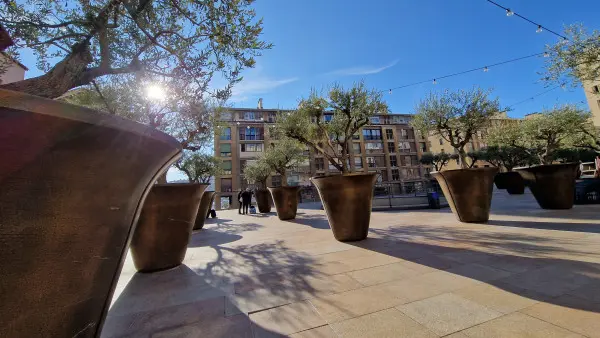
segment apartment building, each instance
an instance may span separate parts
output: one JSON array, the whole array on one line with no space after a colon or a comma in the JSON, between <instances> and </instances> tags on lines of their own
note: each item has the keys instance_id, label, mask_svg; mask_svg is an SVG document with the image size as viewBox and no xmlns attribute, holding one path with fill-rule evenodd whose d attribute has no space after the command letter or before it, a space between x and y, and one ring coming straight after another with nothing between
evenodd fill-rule
<instances>
[{"instance_id":1,"label":"apartment building","mask_svg":"<svg viewBox=\"0 0 600 338\"><path fill-rule=\"evenodd\" d=\"M29 69L18 61L3 52L0 52L0 84L5 84L24 80L25 72Z\"/></svg>"},{"instance_id":2,"label":"apartment building","mask_svg":"<svg viewBox=\"0 0 600 338\"><path fill-rule=\"evenodd\" d=\"M361 129L352 141L353 166L357 172L375 172L379 174L378 182L388 182L393 184L395 194L422 189L429 180L430 167L420 164L419 160L422 153L429 151L429 145L426 139L418 136L409 124L411 116L403 114L383 114L371 118L370 124ZM217 208L238 208L237 193L248 186L242 175L245 165L254 160L272 144L278 141L270 134L280 110L256 108L228 108L219 115L223 125L220 134L215 136L214 145L215 155L223 160L224 174L215 178L215 187L218 194L215 200ZM336 169L322 156L307 148L305 152L306 160L288 173L288 185L312 186L309 177L338 173ZM273 174L266 183L270 186L281 186L281 177ZM328 120L333 116L327 113L324 118ZM263 104L259 101L259 107Z\"/></svg>"},{"instance_id":3,"label":"apartment building","mask_svg":"<svg viewBox=\"0 0 600 338\"><path fill-rule=\"evenodd\" d=\"M594 126L600 127L600 81L596 81L592 82L584 82L583 87L588 105L591 113L592 113L592 118Z\"/></svg>"}]
</instances>

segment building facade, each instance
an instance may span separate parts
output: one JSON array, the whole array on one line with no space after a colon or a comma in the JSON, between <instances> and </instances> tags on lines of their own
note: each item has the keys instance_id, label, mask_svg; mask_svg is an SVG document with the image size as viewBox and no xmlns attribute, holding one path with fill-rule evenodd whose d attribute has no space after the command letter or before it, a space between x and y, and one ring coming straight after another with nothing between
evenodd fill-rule
<instances>
[{"instance_id":1,"label":"building facade","mask_svg":"<svg viewBox=\"0 0 600 338\"><path fill-rule=\"evenodd\" d=\"M2 52L0 52L0 84L5 84L24 80L25 73L28 69L21 63Z\"/></svg>"},{"instance_id":2,"label":"building facade","mask_svg":"<svg viewBox=\"0 0 600 338\"><path fill-rule=\"evenodd\" d=\"M428 141L417 134L409 124L411 116L403 114L383 114L372 117L369 124L361 129L352 142L352 164L357 172L378 172L378 183L391 185L394 194L407 193L422 189L429 181L430 167L420 164L421 155L425 152L430 151ZM216 197L215 202L217 208L238 208L237 193L249 186L242 174L246 164L254 160L273 143L278 141L271 136L270 132L276 121L279 109L230 108L219 114L222 125L221 131L215 137L214 145L215 155L223 161L224 174L215 178ZM306 160L288 173L288 184L311 187L310 177L337 173L337 169L322 156L307 148L305 152ZM273 175L267 181L268 186L281 186L281 176ZM325 114L325 121L333 115Z\"/></svg>"},{"instance_id":3,"label":"building facade","mask_svg":"<svg viewBox=\"0 0 600 338\"><path fill-rule=\"evenodd\" d=\"M594 82L584 82L583 87L588 105L592 114L592 118L594 126L600 127L600 81L596 81Z\"/></svg>"}]
</instances>

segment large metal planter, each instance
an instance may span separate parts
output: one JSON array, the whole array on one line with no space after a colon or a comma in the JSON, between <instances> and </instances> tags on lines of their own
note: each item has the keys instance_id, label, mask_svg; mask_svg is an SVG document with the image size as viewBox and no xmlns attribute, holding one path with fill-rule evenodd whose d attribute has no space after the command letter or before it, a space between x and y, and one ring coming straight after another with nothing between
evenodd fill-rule
<instances>
[{"instance_id":1,"label":"large metal planter","mask_svg":"<svg viewBox=\"0 0 600 338\"><path fill-rule=\"evenodd\" d=\"M431 173L437 180L453 212L459 221L464 222L488 222L494 181L494 177L498 171L498 168L471 168L469 169L446 170L444 171Z\"/></svg>"},{"instance_id":2,"label":"large metal planter","mask_svg":"<svg viewBox=\"0 0 600 338\"><path fill-rule=\"evenodd\" d=\"M265 189L258 189L254 191L256 199L256 200L258 208L260 213L269 213L271 210L271 195L269 191Z\"/></svg>"},{"instance_id":3,"label":"large metal planter","mask_svg":"<svg viewBox=\"0 0 600 338\"><path fill-rule=\"evenodd\" d=\"M197 183L185 183L181 184L158 184L153 187L143 207L139 222L131 242L131 253L135 267L140 272L154 272L169 269L180 265L183 261L191 235L200 202L204 191L208 185Z\"/></svg>"},{"instance_id":4,"label":"large metal planter","mask_svg":"<svg viewBox=\"0 0 600 338\"><path fill-rule=\"evenodd\" d=\"M99 336L136 222L144 200L159 175L180 156L180 144L172 137L140 124L111 115L55 101L0 89L0 217L0 337L90 337Z\"/></svg>"},{"instance_id":5,"label":"large metal planter","mask_svg":"<svg viewBox=\"0 0 600 338\"><path fill-rule=\"evenodd\" d=\"M520 174L514 171L508 172L503 172L496 175L494 180L495 184L498 189L506 189L509 194L513 195L517 195L524 194L525 187L525 183Z\"/></svg>"},{"instance_id":6,"label":"large metal planter","mask_svg":"<svg viewBox=\"0 0 600 338\"><path fill-rule=\"evenodd\" d=\"M541 208L546 209L569 209L573 207L575 195L575 184L579 163L567 163L565 164L557 164L543 165L526 168L516 169L530 189Z\"/></svg>"},{"instance_id":7,"label":"large metal planter","mask_svg":"<svg viewBox=\"0 0 600 338\"><path fill-rule=\"evenodd\" d=\"M216 192L212 191L205 191L202 196L195 222L193 230L199 230L203 228L204 224L214 200Z\"/></svg>"},{"instance_id":8,"label":"large metal planter","mask_svg":"<svg viewBox=\"0 0 600 338\"><path fill-rule=\"evenodd\" d=\"M311 178L312 183L316 186L335 238L339 241L355 241L364 240L368 234L372 204L373 190L376 179L376 174L353 174L349 175L340 175L324 177L315 177Z\"/></svg>"},{"instance_id":9,"label":"large metal planter","mask_svg":"<svg viewBox=\"0 0 600 338\"><path fill-rule=\"evenodd\" d=\"M299 186L287 186L285 187L275 187L277 188L269 187L268 189L272 196L277 212L277 214L280 220L286 220L293 219L296 217L298 202L298 196Z\"/></svg>"}]
</instances>

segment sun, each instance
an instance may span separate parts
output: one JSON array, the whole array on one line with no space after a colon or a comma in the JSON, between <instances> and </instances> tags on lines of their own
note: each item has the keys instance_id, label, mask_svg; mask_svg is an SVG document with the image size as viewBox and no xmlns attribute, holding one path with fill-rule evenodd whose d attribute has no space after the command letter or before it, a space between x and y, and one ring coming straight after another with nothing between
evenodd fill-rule
<instances>
[{"instance_id":1,"label":"sun","mask_svg":"<svg viewBox=\"0 0 600 338\"><path fill-rule=\"evenodd\" d=\"M146 95L148 99L162 101L166 99L166 94L165 89L158 85L150 85L146 87Z\"/></svg>"}]
</instances>

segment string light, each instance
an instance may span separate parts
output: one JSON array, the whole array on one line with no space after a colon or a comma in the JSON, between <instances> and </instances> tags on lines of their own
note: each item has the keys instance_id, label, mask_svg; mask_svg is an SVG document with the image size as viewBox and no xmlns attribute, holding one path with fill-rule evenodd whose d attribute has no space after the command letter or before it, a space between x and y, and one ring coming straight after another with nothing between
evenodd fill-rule
<instances>
[{"instance_id":1,"label":"string light","mask_svg":"<svg viewBox=\"0 0 600 338\"><path fill-rule=\"evenodd\" d=\"M488 70L490 69L486 66L487 67L484 67L483 71L486 72L490 71Z\"/></svg>"},{"instance_id":2,"label":"string light","mask_svg":"<svg viewBox=\"0 0 600 338\"><path fill-rule=\"evenodd\" d=\"M535 98L545 94L554 90L560 87L562 85L558 85L542 92L536 94L523 100L517 102L508 106L507 105L507 109L511 108L515 106L531 100L534 100Z\"/></svg>"},{"instance_id":3,"label":"string light","mask_svg":"<svg viewBox=\"0 0 600 338\"><path fill-rule=\"evenodd\" d=\"M392 89L389 89L389 93L391 96L392 92Z\"/></svg>"},{"instance_id":4,"label":"string light","mask_svg":"<svg viewBox=\"0 0 600 338\"><path fill-rule=\"evenodd\" d=\"M521 15L515 12L510 9L499 4L491 0L485 0L488 2L506 11L506 16L510 17L511 16L516 16L536 26L537 28L536 33L540 33L544 30L545 30L565 40L569 40L566 37L548 28Z\"/></svg>"},{"instance_id":5,"label":"string light","mask_svg":"<svg viewBox=\"0 0 600 338\"><path fill-rule=\"evenodd\" d=\"M436 85L437 83L436 79L433 79L433 84Z\"/></svg>"},{"instance_id":6,"label":"string light","mask_svg":"<svg viewBox=\"0 0 600 338\"><path fill-rule=\"evenodd\" d=\"M548 58L550 56L548 52L544 52L543 55L544 58Z\"/></svg>"}]
</instances>

